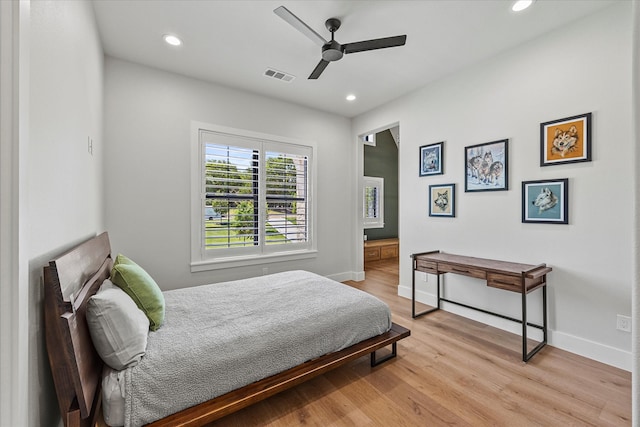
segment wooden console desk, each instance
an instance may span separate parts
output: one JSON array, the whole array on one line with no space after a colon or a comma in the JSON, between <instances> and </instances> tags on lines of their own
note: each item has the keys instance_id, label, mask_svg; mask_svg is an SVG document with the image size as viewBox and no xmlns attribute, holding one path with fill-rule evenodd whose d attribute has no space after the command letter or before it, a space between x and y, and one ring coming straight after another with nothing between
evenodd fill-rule
<instances>
[{"instance_id":1,"label":"wooden console desk","mask_svg":"<svg viewBox=\"0 0 640 427\"><path fill-rule=\"evenodd\" d=\"M415 318L440 309L442 301L454 304L479 311L522 324L522 349L523 361L526 362L538 352L547 343L546 274L553 270L545 264L533 265L508 262L443 253L439 251L412 254L413 265L412 278L412 316ZM444 279L441 284L440 276L446 273L459 274L485 280L488 286L522 294L522 319L517 319L444 298ZM415 300L415 271L420 271L437 276L437 306L431 309L416 313ZM538 325L527 322L527 294L538 289L542 289L542 303L543 325ZM542 330L543 338L532 350L528 352L527 339L527 326L535 327Z\"/></svg>"}]
</instances>

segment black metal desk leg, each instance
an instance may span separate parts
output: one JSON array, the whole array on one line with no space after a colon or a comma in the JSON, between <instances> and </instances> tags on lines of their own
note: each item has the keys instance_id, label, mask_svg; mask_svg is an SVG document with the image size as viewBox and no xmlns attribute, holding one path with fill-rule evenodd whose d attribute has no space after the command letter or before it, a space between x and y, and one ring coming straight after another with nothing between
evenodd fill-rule
<instances>
[{"instance_id":1,"label":"black metal desk leg","mask_svg":"<svg viewBox=\"0 0 640 427\"><path fill-rule=\"evenodd\" d=\"M534 324L527 324L526 319L526 298L524 297L525 293L523 293L523 361L527 362L547 344L548 333L547 314L547 297L546 282L542 287L542 309L543 319L542 326ZM543 338L531 351L527 352L526 333L526 329L527 325L535 327L542 330Z\"/></svg>"},{"instance_id":2,"label":"black metal desk leg","mask_svg":"<svg viewBox=\"0 0 640 427\"><path fill-rule=\"evenodd\" d=\"M416 274L415 266L415 260L412 260L412 264L414 264L412 268L412 318L416 318L415 301L415 272Z\"/></svg>"},{"instance_id":3,"label":"black metal desk leg","mask_svg":"<svg viewBox=\"0 0 640 427\"><path fill-rule=\"evenodd\" d=\"M438 274L437 287L437 303L436 307L422 311L423 312L416 313L416 306L415 308L416 303L415 278L415 274L416 270L414 269L412 272L412 318L416 318L440 309L440 277Z\"/></svg>"},{"instance_id":4,"label":"black metal desk leg","mask_svg":"<svg viewBox=\"0 0 640 427\"><path fill-rule=\"evenodd\" d=\"M527 293L524 285L523 284L522 293L522 339L523 361L526 362L528 361L527 342L527 299L526 297ZM524 277L523 282L524 284Z\"/></svg>"},{"instance_id":5,"label":"black metal desk leg","mask_svg":"<svg viewBox=\"0 0 640 427\"><path fill-rule=\"evenodd\" d=\"M546 345L547 341L547 335L548 331L547 322L547 293L546 278L546 274L544 278L545 284L542 288L543 296L543 341Z\"/></svg>"}]
</instances>

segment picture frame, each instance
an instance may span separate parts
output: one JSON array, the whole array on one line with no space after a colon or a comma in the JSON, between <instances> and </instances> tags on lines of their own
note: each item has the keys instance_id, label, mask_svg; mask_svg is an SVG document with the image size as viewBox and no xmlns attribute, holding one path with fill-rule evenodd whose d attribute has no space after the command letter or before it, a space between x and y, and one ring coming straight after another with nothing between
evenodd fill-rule
<instances>
[{"instance_id":1,"label":"picture frame","mask_svg":"<svg viewBox=\"0 0 640 427\"><path fill-rule=\"evenodd\" d=\"M531 223L568 224L568 216L569 212L568 205L569 182L567 177L560 179L551 179L522 182L522 223Z\"/></svg>"},{"instance_id":2,"label":"picture frame","mask_svg":"<svg viewBox=\"0 0 640 427\"><path fill-rule=\"evenodd\" d=\"M504 191L508 190L508 139L494 141L465 147L465 192L496 191Z\"/></svg>"},{"instance_id":3,"label":"picture frame","mask_svg":"<svg viewBox=\"0 0 640 427\"><path fill-rule=\"evenodd\" d=\"M592 112L583 114L546 122L540 124L540 166L549 166L570 163L587 162L591 161L591 150L592 146L591 129L591 124Z\"/></svg>"},{"instance_id":4,"label":"picture frame","mask_svg":"<svg viewBox=\"0 0 640 427\"><path fill-rule=\"evenodd\" d=\"M443 152L444 142L437 142L439 143L421 146L419 149L419 176L426 176L439 175L443 174L443 168L444 154Z\"/></svg>"},{"instance_id":5,"label":"picture frame","mask_svg":"<svg viewBox=\"0 0 640 427\"><path fill-rule=\"evenodd\" d=\"M448 184L430 185L429 188L429 216L434 217L455 217L456 212L455 210L456 206L455 195L455 183Z\"/></svg>"}]
</instances>

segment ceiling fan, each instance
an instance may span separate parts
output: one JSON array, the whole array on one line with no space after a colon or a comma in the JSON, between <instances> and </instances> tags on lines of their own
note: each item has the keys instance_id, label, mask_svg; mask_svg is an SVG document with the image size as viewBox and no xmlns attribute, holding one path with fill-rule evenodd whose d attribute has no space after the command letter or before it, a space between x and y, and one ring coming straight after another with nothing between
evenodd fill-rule
<instances>
[{"instance_id":1,"label":"ceiling fan","mask_svg":"<svg viewBox=\"0 0 640 427\"><path fill-rule=\"evenodd\" d=\"M392 47L403 46L406 42L406 35L382 38L344 44L337 43L334 38L334 33L340 28L341 22L338 18L327 19L325 23L326 28L331 32L331 41L326 40L291 12L284 5L274 9L274 13L287 22L318 45L322 47L322 58L308 78L309 79L317 79L322 73L330 62L336 61L342 58L344 54L347 54Z\"/></svg>"}]
</instances>

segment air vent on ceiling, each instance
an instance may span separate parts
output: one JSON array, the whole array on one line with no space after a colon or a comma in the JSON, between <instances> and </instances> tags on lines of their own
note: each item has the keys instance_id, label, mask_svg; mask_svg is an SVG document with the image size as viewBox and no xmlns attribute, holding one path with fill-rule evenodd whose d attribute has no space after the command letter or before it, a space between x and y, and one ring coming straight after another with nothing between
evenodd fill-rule
<instances>
[{"instance_id":1,"label":"air vent on ceiling","mask_svg":"<svg viewBox=\"0 0 640 427\"><path fill-rule=\"evenodd\" d=\"M294 80L295 76L286 73L281 71L276 70L272 68L269 68L265 70L264 75L268 77L272 77L272 78L286 82L290 82Z\"/></svg>"}]
</instances>

